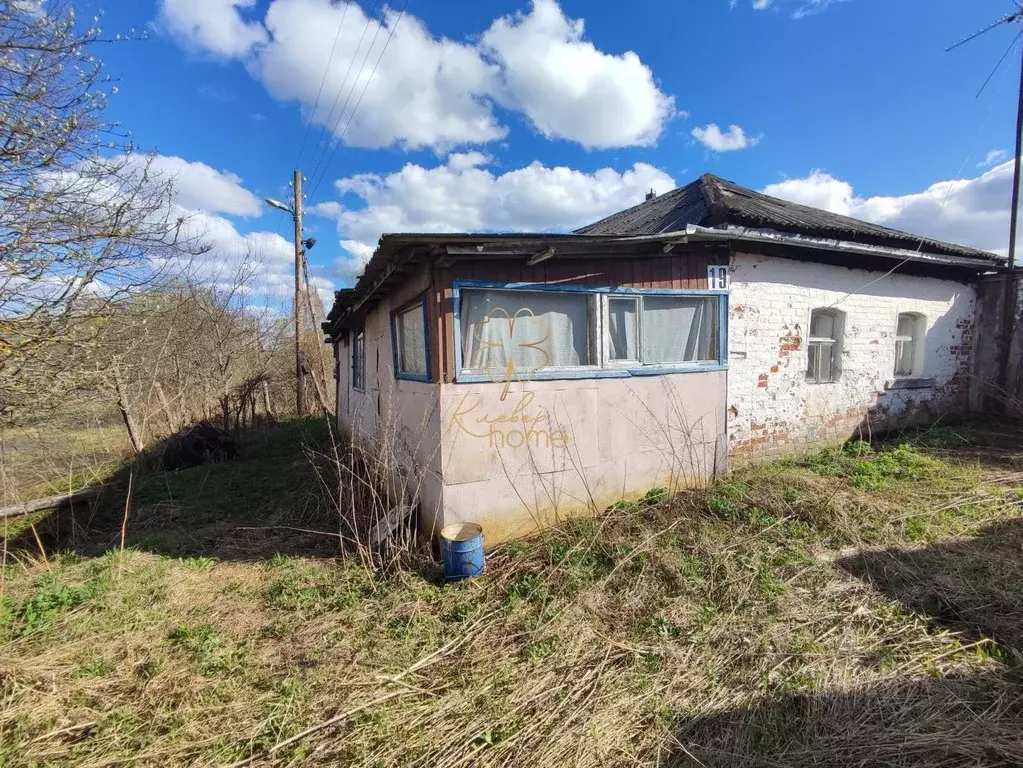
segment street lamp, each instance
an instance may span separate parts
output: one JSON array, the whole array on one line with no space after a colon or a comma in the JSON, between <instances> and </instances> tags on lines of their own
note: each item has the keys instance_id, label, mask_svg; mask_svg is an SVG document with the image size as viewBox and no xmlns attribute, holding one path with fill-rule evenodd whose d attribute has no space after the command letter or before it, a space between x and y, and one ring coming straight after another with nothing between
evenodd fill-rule
<instances>
[{"instance_id":1,"label":"street lamp","mask_svg":"<svg viewBox=\"0 0 1023 768\"><path fill-rule=\"evenodd\" d=\"M293 176L294 208L274 198L265 198L266 204L273 208L289 213L294 222L294 248L295 254L294 287L295 360L296 384L296 412L298 416L305 416L303 357L301 347L301 341L303 326L303 316L301 282L301 276L304 253L302 235L302 177L297 169Z\"/></svg>"},{"instance_id":2,"label":"street lamp","mask_svg":"<svg viewBox=\"0 0 1023 768\"><path fill-rule=\"evenodd\" d=\"M265 198L265 202L270 206L277 209L287 212L294 216L294 213L290 207L284 203L272 198Z\"/></svg>"}]
</instances>

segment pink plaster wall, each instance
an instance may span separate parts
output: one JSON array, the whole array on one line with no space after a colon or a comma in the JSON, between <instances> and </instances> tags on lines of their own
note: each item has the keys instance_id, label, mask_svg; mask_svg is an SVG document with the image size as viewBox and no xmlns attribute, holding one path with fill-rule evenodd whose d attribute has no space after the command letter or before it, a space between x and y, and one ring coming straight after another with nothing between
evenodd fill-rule
<instances>
[{"instance_id":1,"label":"pink plaster wall","mask_svg":"<svg viewBox=\"0 0 1023 768\"><path fill-rule=\"evenodd\" d=\"M428 531L432 529L439 514L442 492L440 452L440 425L437 388L435 384L397 379L394 374L390 319L391 307L399 307L425 290L427 276L425 272L370 311L365 320L365 388L362 392L351 387L353 333L340 348L338 387L338 424L355 436L379 447L394 457L396 474L413 477L408 493L418 499L422 511L422 521Z\"/></svg>"},{"instance_id":2,"label":"pink plaster wall","mask_svg":"<svg viewBox=\"0 0 1023 768\"><path fill-rule=\"evenodd\" d=\"M572 515L599 512L619 500L634 498L657 486L673 488L703 484L717 471L724 471L726 387L726 372L717 371L644 377L525 382L511 384L503 401L504 384L445 384L440 386L440 410L444 524L469 520L483 524L489 543L522 536Z\"/></svg>"}]
</instances>

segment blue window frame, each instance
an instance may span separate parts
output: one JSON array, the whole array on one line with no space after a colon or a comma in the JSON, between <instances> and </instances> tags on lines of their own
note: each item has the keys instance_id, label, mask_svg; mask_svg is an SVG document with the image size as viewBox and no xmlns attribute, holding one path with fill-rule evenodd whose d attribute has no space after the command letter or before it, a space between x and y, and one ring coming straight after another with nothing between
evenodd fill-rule
<instances>
[{"instance_id":1,"label":"blue window frame","mask_svg":"<svg viewBox=\"0 0 1023 768\"><path fill-rule=\"evenodd\" d=\"M728 290L696 290L652 289L458 280L452 283L456 338L454 346L457 382L483 382L642 376L727 369L728 358L727 339Z\"/></svg>"},{"instance_id":2,"label":"blue window frame","mask_svg":"<svg viewBox=\"0 0 1023 768\"><path fill-rule=\"evenodd\" d=\"M352 362L352 388L361 391L365 391L365 335L364 328L358 328L353 335Z\"/></svg>"},{"instance_id":3,"label":"blue window frame","mask_svg":"<svg viewBox=\"0 0 1023 768\"><path fill-rule=\"evenodd\" d=\"M426 299L425 294L391 313L391 330L393 358L395 375L397 379L427 382L431 380L429 357L429 339Z\"/></svg>"}]
</instances>

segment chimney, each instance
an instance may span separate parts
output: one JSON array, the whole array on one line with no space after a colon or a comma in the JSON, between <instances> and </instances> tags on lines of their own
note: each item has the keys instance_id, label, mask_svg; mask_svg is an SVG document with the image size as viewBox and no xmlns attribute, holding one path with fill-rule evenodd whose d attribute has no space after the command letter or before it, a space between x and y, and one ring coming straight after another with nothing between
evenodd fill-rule
<instances>
[{"instance_id":1,"label":"chimney","mask_svg":"<svg viewBox=\"0 0 1023 768\"><path fill-rule=\"evenodd\" d=\"M649 201L655 198L657 194L652 187L649 192L646 193L645 200Z\"/></svg>"}]
</instances>

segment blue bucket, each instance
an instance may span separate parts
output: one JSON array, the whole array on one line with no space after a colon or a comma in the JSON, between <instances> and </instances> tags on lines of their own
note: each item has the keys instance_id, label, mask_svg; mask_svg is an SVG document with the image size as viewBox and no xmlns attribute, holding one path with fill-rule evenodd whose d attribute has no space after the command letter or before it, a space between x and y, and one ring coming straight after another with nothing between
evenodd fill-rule
<instances>
[{"instance_id":1,"label":"blue bucket","mask_svg":"<svg viewBox=\"0 0 1023 768\"><path fill-rule=\"evenodd\" d=\"M484 571L484 553L483 530L480 525L469 522L462 522L444 527L440 532L440 538L445 580L454 581L477 576Z\"/></svg>"}]
</instances>

